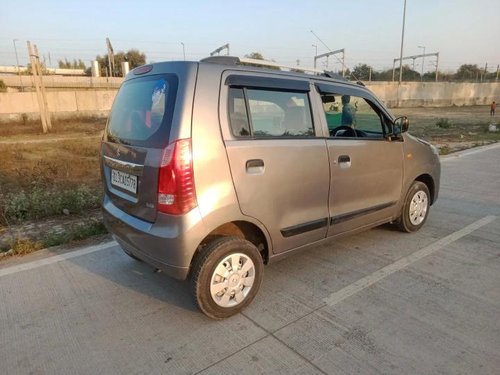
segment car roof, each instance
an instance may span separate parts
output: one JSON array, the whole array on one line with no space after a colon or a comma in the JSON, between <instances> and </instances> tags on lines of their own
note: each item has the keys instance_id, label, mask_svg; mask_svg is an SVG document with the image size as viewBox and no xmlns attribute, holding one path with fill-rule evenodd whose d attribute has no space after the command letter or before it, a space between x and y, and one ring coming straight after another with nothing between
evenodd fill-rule
<instances>
[{"instance_id":1,"label":"car roof","mask_svg":"<svg viewBox=\"0 0 500 375\"><path fill-rule=\"evenodd\" d=\"M225 69L229 66L234 70L246 71L258 73L273 73L292 78L320 79L334 83L339 83L356 86L356 87L365 86L360 82L356 82L349 81L340 75L333 72L334 71L329 71L298 66L293 67L282 65L264 60L260 60L236 57L232 56L212 56L201 60L200 59L200 64L213 64L221 66L221 68ZM288 71L279 69L281 68L289 69Z\"/></svg>"}]
</instances>

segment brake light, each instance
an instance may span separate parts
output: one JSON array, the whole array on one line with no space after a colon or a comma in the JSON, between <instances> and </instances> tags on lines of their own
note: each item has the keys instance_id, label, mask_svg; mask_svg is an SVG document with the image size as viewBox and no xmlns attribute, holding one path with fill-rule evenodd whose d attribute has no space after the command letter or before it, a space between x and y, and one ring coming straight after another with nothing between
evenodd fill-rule
<instances>
[{"instance_id":1,"label":"brake light","mask_svg":"<svg viewBox=\"0 0 500 375\"><path fill-rule=\"evenodd\" d=\"M179 215L187 213L197 205L194 181L191 146L191 139L181 139L169 145L163 152L159 173L158 194L158 202L157 209L162 212L174 215Z\"/></svg>"}]
</instances>

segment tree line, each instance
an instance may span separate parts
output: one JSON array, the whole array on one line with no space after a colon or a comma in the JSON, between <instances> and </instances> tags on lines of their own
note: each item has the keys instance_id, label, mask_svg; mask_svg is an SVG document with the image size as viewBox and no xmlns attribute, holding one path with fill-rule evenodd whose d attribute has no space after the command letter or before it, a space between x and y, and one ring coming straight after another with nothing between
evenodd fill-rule
<instances>
[{"instance_id":1,"label":"tree line","mask_svg":"<svg viewBox=\"0 0 500 375\"><path fill-rule=\"evenodd\" d=\"M486 72L476 64L463 64L453 73L438 71L438 81L491 81L496 80L497 72ZM392 81L393 77L393 69L381 70L377 70L365 63L360 63L351 70L347 67L345 75L352 80L369 81ZM122 76L121 63L125 61L129 61L129 68L133 69L146 63L146 54L136 49L131 49L126 52L121 51L114 54L114 67L113 76ZM435 71L430 72L426 72L422 75L407 64L403 65L402 81L426 81L431 82L435 81ZM59 68L74 69L84 69L87 75L91 74L90 67L87 67L81 59L69 61L66 59L58 61ZM108 55L96 56L100 69L100 75L105 77L109 75L109 64ZM259 52L252 52L244 56L251 58L261 60L265 60L264 56ZM394 71L395 80L399 80L399 66ZM297 66L297 71L300 71L300 66Z\"/></svg>"},{"instance_id":2,"label":"tree line","mask_svg":"<svg viewBox=\"0 0 500 375\"><path fill-rule=\"evenodd\" d=\"M121 51L114 54L114 65L113 76L123 76L121 63L127 61L130 69L146 64L146 55L142 52L136 49L131 49L126 52ZM86 65L81 59L69 61L66 57L64 60L58 60L58 68L69 69L83 69L87 75L91 75L91 68L86 66ZM100 77L105 77L110 75L109 70L109 60L108 55L101 56L99 55L95 57L99 65L100 73Z\"/></svg>"},{"instance_id":3,"label":"tree line","mask_svg":"<svg viewBox=\"0 0 500 375\"><path fill-rule=\"evenodd\" d=\"M438 71L438 80L447 82L456 81L460 82L471 81L491 81L495 80L497 75L496 72L485 72L484 68L480 68L477 64L463 64L453 73L447 73ZM351 78L357 80L366 81L370 80L375 81L392 81L393 77L393 70L391 69L379 71L366 64L358 64L353 68L352 73L350 71ZM435 81L435 71L429 72L425 72L422 77L420 72L414 70L408 65L403 65L402 70L402 81ZM395 80L399 80L399 67L397 67L394 72Z\"/></svg>"}]
</instances>

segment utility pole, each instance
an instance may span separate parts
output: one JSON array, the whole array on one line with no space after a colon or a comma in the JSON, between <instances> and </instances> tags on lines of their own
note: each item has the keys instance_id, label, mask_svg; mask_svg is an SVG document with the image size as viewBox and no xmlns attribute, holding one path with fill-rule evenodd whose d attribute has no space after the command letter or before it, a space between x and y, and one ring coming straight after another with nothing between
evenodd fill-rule
<instances>
[{"instance_id":1,"label":"utility pole","mask_svg":"<svg viewBox=\"0 0 500 375\"><path fill-rule=\"evenodd\" d=\"M106 38L107 47L108 53L109 73L109 76L112 77L114 76L115 65L114 60L114 52L109 38Z\"/></svg>"},{"instance_id":2,"label":"utility pole","mask_svg":"<svg viewBox=\"0 0 500 375\"><path fill-rule=\"evenodd\" d=\"M435 82L438 82L438 78L439 70L438 71L439 65L439 52L437 52L436 55L436 67L435 78Z\"/></svg>"},{"instance_id":3,"label":"utility pole","mask_svg":"<svg viewBox=\"0 0 500 375\"><path fill-rule=\"evenodd\" d=\"M220 53L222 50L226 49L227 51L226 55L229 56L230 54L230 49L229 51L230 46L229 43L226 44L216 49L210 53L210 56L213 56Z\"/></svg>"},{"instance_id":4,"label":"utility pole","mask_svg":"<svg viewBox=\"0 0 500 375\"><path fill-rule=\"evenodd\" d=\"M344 78L345 76L345 70L346 72L345 63L345 48L339 50L333 51L315 34L313 30L309 31L331 52L317 56L317 47L318 46L312 45L316 47L316 54L314 62L314 66L316 66L316 60L322 57L326 57L326 65L328 69L328 59L330 55L333 55L342 65L342 74ZM336 55L336 54L341 52L342 54L342 60L339 59Z\"/></svg>"},{"instance_id":5,"label":"utility pole","mask_svg":"<svg viewBox=\"0 0 500 375\"><path fill-rule=\"evenodd\" d=\"M181 43L183 50L183 59L186 60L185 47L185 45L182 41Z\"/></svg>"},{"instance_id":6,"label":"utility pole","mask_svg":"<svg viewBox=\"0 0 500 375\"><path fill-rule=\"evenodd\" d=\"M399 107L400 103L400 92L402 79L403 69L402 63L403 59L404 36L405 26L406 6L406 0L404 0L403 18L402 29L401 41L400 56L400 65L399 78L399 82L397 92L397 102L396 106Z\"/></svg>"},{"instance_id":7,"label":"utility pole","mask_svg":"<svg viewBox=\"0 0 500 375\"><path fill-rule=\"evenodd\" d=\"M499 78L500 68L500 64L498 65L497 65L496 80L497 82Z\"/></svg>"},{"instance_id":8,"label":"utility pole","mask_svg":"<svg viewBox=\"0 0 500 375\"><path fill-rule=\"evenodd\" d=\"M418 48L423 48L422 62L421 75L421 81L423 81L424 70L425 58L425 53L426 47L424 46L418 46Z\"/></svg>"},{"instance_id":9,"label":"utility pole","mask_svg":"<svg viewBox=\"0 0 500 375\"><path fill-rule=\"evenodd\" d=\"M15 52L16 62L17 72L19 77L20 85L20 90L23 91L24 91L23 84L22 86L22 81L20 71L18 56L16 44L16 41L18 41L18 39L13 39L14 48Z\"/></svg>"},{"instance_id":10,"label":"utility pole","mask_svg":"<svg viewBox=\"0 0 500 375\"><path fill-rule=\"evenodd\" d=\"M342 53L343 56L341 60L337 58L342 64L342 75L345 76L345 49L340 49L333 51L329 52L319 55L315 56L314 61L314 66L315 68L317 64L317 60L321 58L326 58L327 68L328 66L328 62L329 56L335 56L337 54Z\"/></svg>"},{"instance_id":11,"label":"utility pole","mask_svg":"<svg viewBox=\"0 0 500 375\"><path fill-rule=\"evenodd\" d=\"M312 47L316 48L315 49L314 64L314 68L316 68L316 64L317 50L318 49L317 45L313 44L312 43Z\"/></svg>"},{"instance_id":12,"label":"utility pole","mask_svg":"<svg viewBox=\"0 0 500 375\"><path fill-rule=\"evenodd\" d=\"M51 125L50 113L48 109L48 104L45 87L43 80L43 71L41 67L40 62L39 53L36 44L33 47L35 52L38 69L40 80L40 84L44 106L44 112L46 120L48 130L51 130L52 126Z\"/></svg>"},{"instance_id":13,"label":"utility pole","mask_svg":"<svg viewBox=\"0 0 500 375\"><path fill-rule=\"evenodd\" d=\"M403 74L402 67L403 56L404 38L405 25L406 7L406 0L404 0L403 20L402 27L401 45L400 52L400 62L399 81L399 85L401 85L402 79L402 72Z\"/></svg>"},{"instance_id":14,"label":"utility pole","mask_svg":"<svg viewBox=\"0 0 500 375\"><path fill-rule=\"evenodd\" d=\"M439 52L434 52L436 53L429 53L417 55L408 56L401 58L404 60L408 60L410 59L414 61L419 58L424 57L432 56L436 56L436 69L438 68L439 62ZM399 60L401 59L397 58L393 60L393 70L392 81L396 80L395 79L395 65L397 61L401 61Z\"/></svg>"},{"instance_id":15,"label":"utility pole","mask_svg":"<svg viewBox=\"0 0 500 375\"><path fill-rule=\"evenodd\" d=\"M369 72L369 77L368 81L371 82L372 71L372 67L370 67Z\"/></svg>"},{"instance_id":16,"label":"utility pole","mask_svg":"<svg viewBox=\"0 0 500 375\"><path fill-rule=\"evenodd\" d=\"M33 47L30 42L31 41L27 41L28 51L32 69L33 78L35 86L40 113L41 120L42 124L43 132L46 133L51 129L51 123L46 96L45 87L43 84L42 74L43 74L40 64L38 50L35 44Z\"/></svg>"}]
</instances>

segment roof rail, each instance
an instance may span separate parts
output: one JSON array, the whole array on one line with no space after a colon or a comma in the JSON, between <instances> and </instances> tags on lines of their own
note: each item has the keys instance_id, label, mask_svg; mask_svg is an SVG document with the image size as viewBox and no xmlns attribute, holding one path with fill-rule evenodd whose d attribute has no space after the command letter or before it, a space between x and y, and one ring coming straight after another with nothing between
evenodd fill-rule
<instances>
[{"instance_id":1,"label":"roof rail","mask_svg":"<svg viewBox=\"0 0 500 375\"><path fill-rule=\"evenodd\" d=\"M231 56L210 56L199 61L205 62L221 64L226 65L254 65L264 67L284 69L292 71L304 72L308 72L313 73L320 75L324 75L330 77L324 70L314 68L310 68L301 66L291 66L285 65L270 61L257 59L246 58L242 58ZM341 80L344 77L339 76ZM331 78L337 78L336 76Z\"/></svg>"},{"instance_id":2,"label":"roof rail","mask_svg":"<svg viewBox=\"0 0 500 375\"><path fill-rule=\"evenodd\" d=\"M347 81L347 79L341 75L332 71L328 71L324 70L322 74L329 78L333 78L338 80Z\"/></svg>"}]
</instances>

